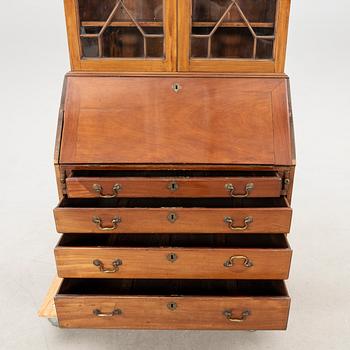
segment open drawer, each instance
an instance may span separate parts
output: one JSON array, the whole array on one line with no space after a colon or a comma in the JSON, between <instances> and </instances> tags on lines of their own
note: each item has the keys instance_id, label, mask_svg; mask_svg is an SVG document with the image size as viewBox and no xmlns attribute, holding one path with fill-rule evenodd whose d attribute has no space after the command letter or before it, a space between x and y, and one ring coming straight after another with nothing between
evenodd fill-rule
<instances>
[{"instance_id":1,"label":"open drawer","mask_svg":"<svg viewBox=\"0 0 350 350\"><path fill-rule=\"evenodd\" d=\"M281 178L277 172L266 172L208 171L106 171L73 171L72 175L66 179L67 191L68 198L101 198L122 197L234 197L238 198L251 197L279 197L281 194Z\"/></svg>"},{"instance_id":2,"label":"open drawer","mask_svg":"<svg viewBox=\"0 0 350 350\"><path fill-rule=\"evenodd\" d=\"M61 233L243 233L289 233L292 211L286 198L280 197L278 198L248 198L244 199L224 198L203 199L180 198L165 198L161 199L143 198L134 199L130 198L100 199L72 199L64 198L54 210L57 231Z\"/></svg>"},{"instance_id":3,"label":"open drawer","mask_svg":"<svg viewBox=\"0 0 350 350\"><path fill-rule=\"evenodd\" d=\"M68 278L185 278L246 279L288 279L292 252L285 236L281 234L267 235L199 235L160 235L144 234L122 235L63 235L55 250L56 263L59 277Z\"/></svg>"},{"instance_id":4,"label":"open drawer","mask_svg":"<svg viewBox=\"0 0 350 350\"><path fill-rule=\"evenodd\" d=\"M290 299L283 281L211 280L177 280L115 279L64 279L55 298L55 303L58 320L60 327L69 328L171 329L244 330L279 330L286 329L290 303Z\"/></svg>"}]
</instances>

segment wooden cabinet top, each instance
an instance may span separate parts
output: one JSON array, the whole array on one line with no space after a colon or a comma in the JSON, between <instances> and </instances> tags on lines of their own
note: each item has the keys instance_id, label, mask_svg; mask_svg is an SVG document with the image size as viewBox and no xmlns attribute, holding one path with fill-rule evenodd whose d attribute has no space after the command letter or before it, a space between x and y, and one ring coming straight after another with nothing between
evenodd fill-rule
<instances>
[{"instance_id":1,"label":"wooden cabinet top","mask_svg":"<svg viewBox=\"0 0 350 350\"><path fill-rule=\"evenodd\" d=\"M175 76L162 77L152 76L117 76L113 77L101 76L76 76L72 75L67 77L63 109L64 116L59 163L64 164L215 164L270 165L293 165L288 84L287 78L265 78L197 77Z\"/></svg>"},{"instance_id":2,"label":"wooden cabinet top","mask_svg":"<svg viewBox=\"0 0 350 350\"><path fill-rule=\"evenodd\" d=\"M253 72L278 73L284 71L290 0L119 0L64 0L72 71L94 71L111 72L115 71L132 72Z\"/></svg>"}]
</instances>

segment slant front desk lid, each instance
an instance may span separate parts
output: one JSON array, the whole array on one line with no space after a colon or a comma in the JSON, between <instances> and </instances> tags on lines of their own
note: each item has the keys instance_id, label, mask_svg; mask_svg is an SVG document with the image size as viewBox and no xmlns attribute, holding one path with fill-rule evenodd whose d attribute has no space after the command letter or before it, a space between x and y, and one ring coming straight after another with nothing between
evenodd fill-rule
<instances>
[{"instance_id":1,"label":"slant front desk lid","mask_svg":"<svg viewBox=\"0 0 350 350\"><path fill-rule=\"evenodd\" d=\"M256 78L208 77L139 77L68 76L64 104L64 116L60 155L60 164L145 164L149 163L162 164L216 164L291 165L292 161L288 82L286 78Z\"/></svg>"}]
</instances>

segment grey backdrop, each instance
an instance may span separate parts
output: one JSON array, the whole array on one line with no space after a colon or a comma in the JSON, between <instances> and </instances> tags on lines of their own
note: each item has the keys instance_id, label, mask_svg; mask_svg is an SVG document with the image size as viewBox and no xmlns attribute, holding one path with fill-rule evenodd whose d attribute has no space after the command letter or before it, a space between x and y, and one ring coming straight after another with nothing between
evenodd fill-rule
<instances>
[{"instance_id":1,"label":"grey backdrop","mask_svg":"<svg viewBox=\"0 0 350 350\"><path fill-rule=\"evenodd\" d=\"M0 21L2 25L0 45L0 115L1 119L0 138L0 225L1 229L0 258L0 349L84 349L218 349L311 349L350 349L350 258L349 161L350 40L350 4L347 0L329 1L324 0L308 1L293 0L286 71L291 77L298 162L293 205L294 215L290 241L294 251L293 265L288 286L293 299L288 332L196 332L60 330L49 325L47 321L37 318L36 313L55 272L53 250L59 236L55 232L52 209L57 202L53 164L53 152L57 114L63 77L69 66L62 0L10 1L0 0Z\"/></svg>"}]
</instances>

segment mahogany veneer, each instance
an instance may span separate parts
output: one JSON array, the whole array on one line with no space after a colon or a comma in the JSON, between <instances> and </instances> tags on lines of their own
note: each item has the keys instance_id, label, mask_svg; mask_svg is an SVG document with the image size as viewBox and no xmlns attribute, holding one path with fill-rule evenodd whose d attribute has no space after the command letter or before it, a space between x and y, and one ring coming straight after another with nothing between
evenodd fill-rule
<instances>
[{"instance_id":1,"label":"mahogany veneer","mask_svg":"<svg viewBox=\"0 0 350 350\"><path fill-rule=\"evenodd\" d=\"M284 69L290 0L180 0L64 0L72 71L65 78L58 121L54 161L59 200L54 212L57 231L63 234L55 249L58 278L54 280L39 314L62 328L248 330L281 330L287 327L290 299L284 282L289 276L292 252L287 239L292 219L291 202L295 168L295 154L289 81Z\"/></svg>"}]
</instances>

